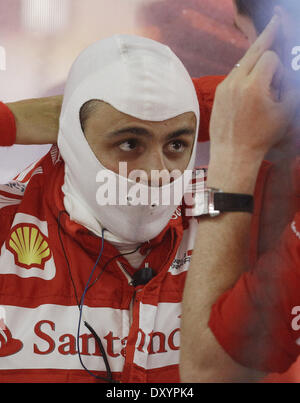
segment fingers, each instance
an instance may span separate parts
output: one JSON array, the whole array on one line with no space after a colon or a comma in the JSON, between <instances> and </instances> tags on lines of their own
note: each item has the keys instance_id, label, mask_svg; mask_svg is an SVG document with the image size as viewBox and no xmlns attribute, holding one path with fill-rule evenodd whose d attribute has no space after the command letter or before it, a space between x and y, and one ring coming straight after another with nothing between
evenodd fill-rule
<instances>
[{"instance_id":1,"label":"fingers","mask_svg":"<svg viewBox=\"0 0 300 403\"><path fill-rule=\"evenodd\" d=\"M280 23L280 17L277 15L275 15L262 33L244 56L239 63L240 67L234 70L235 73L246 76L251 72L261 57L265 52L271 48L276 38L279 31Z\"/></svg>"},{"instance_id":2,"label":"fingers","mask_svg":"<svg viewBox=\"0 0 300 403\"><path fill-rule=\"evenodd\" d=\"M278 89L281 83L284 69L282 64L277 54L273 51L268 50L262 55L256 64L251 72L249 77L254 77L265 89L269 90L272 85L276 89Z\"/></svg>"}]
</instances>

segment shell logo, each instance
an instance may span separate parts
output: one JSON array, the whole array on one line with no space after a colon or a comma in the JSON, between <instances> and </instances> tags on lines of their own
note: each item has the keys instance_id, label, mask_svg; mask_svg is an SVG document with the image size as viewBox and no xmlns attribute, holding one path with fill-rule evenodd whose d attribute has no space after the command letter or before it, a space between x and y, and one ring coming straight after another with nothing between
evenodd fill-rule
<instances>
[{"instance_id":1,"label":"shell logo","mask_svg":"<svg viewBox=\"0 0 300 403\"><path fill-rule=\"evenodd\" d=\"M36 225L30 224L20 224L12 229L10 236L7 242L7 248L14 256L16 265L26 269L38 268L43 270L46 262L51 258L51 252L48 239L40 230Z\"/></svg>"},{"instance_id":2,"label":"shell logo","mask_svg":"<svg viewBox=\"0 0 300 403\"><path fill-rule=\"evenodd\" d=\"M3 357L7 357L13 355L17 353L23 348L23 344L22 341L13 338L13 337L10 330L6 327L5 328L5 329L0 328L0 358Z\"/></svg>"}]
</instances>

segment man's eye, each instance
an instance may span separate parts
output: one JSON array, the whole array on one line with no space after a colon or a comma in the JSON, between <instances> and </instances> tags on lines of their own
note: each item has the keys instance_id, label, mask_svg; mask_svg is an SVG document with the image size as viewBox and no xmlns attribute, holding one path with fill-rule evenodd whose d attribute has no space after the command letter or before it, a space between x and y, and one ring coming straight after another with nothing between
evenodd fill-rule
<instances>
[{"instance_id":1,"label":"man's eye","mask_svg":"<svg viewBox=\"0 0 300 403\"><path fill-rule=\"evenodd\" d=\"M138 144L137 140L131 139L132 140L128 140L119 145L119 148L123 151L128 152L136 149Z\"/></svg>"},{"instance_id":2,"label":"man's eye","mask_svg":"<svg viewBox=\"0 0 300 403\"><path fill-rule=\"evenodd\" d=\"M181 152L185 150L186 146L186 144L184 142L180 141L173 141L173 142L169 144L169 148L171 152Z\"/></svg>"}]
</instances>

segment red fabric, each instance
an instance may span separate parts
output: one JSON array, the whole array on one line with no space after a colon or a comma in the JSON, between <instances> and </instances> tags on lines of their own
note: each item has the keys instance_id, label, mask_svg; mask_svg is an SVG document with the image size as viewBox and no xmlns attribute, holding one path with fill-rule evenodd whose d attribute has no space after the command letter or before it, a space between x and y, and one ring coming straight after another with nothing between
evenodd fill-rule
<instances>
[{"instance_id":1,"label":"red fabric","mask_svg":"<svg viewBox=\"0 0 300 403\"><path fill-rule=\"evenodd\" d=\"M262 229L262 218L264 210L265 196L265 190L268 186L268 181L273 167L272 163L267 161L263 161L258 175L256 184L254 197L255 203L255 207L252 216L251 228L250 233L250 257L249 264L251 268L257 261L259 254L259 247Z\"/></svg>"},{"instance_id":2,"label":"red fabric","mask_svg":"<svg viewBox=\"0 0 300 403\"><path fill-rule=\"evenodd\" d=\"M76 351L76 339L78 320L78 310L69 272L70 268L79 299L100 251L101 240L79 224L72 222L67 214L61 216L61 235L69 263L68 268L58 234L58 215L64 208L61 186L64 178L64 165L55 145L46 157L19 176L11 183L0 187L0 307L4 307L6 314L5 324L8 337L0 338L0 351L5 355L1 359L0 382L96 382L94 378L81 369ZM157 272L157 276L146 285L135 288L128 283L128 279L116 261L112 261L100 278L86 294L84 315L102 339L115 379L131 383L180 382L179 363L181 304L186 275L193 250L197 223L192 219L188 219L179 208L163 232L143 248L144 252L151 246L151 250L146 260ZM82 352L84 361L90 370L92 365L99 369L94 371L97 375L105 376L103 359L90 338L89 334L82 324L81 330ZM36 230L46 243L45 250L49 247L50 252L31 268L32 256L23 247L33 245L32 230ZM103 254L95 278L109 259L119 253L111 243L105 242ZM130 274L135 271L124 257L118 259ZM256 211L261 204L262 191L258 185ZM254 251L259 231L259 224L253 234ZM16 237L21 240L21 251L14 248ZM265 174L264 164L260 176ZM22 261L24 253L29 259ZM260 178L257 183L265 183Z\"/></svg>"},{"instance_id":3,"label":"red fabric","mask_svg":"<svg viewBox=\"0 0 300 403\"><path fill-rule=\"evenodd\" d=\"M282 373L288 370L295 361L300 353L300 346L295 342L300 336L300 330L293 330L292 323L295 316L291 313L294 307L300 305L299 289L300 279L300 212L295 217L293 223L288 225L278 246L261 257L257 264L250 272L243 275L233 289L222 295L213 307L209 325L220 344L233 359L245 366L269 373ZM289 381L294 377L290 373Z\"/></svg>"},{"instance_id":4,"label":"red fabric","mask_svg":"<svg viewBox=\"0 0 300 403\"><path fill-rule=\"evenodd\" d=\"M76 303L68 272L57 234L57 218L59 211L63 210L62 195L60 187L63 180L63 167L55 146L50 153L41 161L16 179L11 188L5 186L0 189L3 202L0 218L1 231L0 236L0 259L6 257L12 232L16 227L14 221L19 215L25 223L29 215L44 232L43 223L47 223L48 232L47 236L56 270L55 278L46 281L42 278L23 278L16 274L20 272L16 255L16 265L9 266L0 263L0 269L5 269L5 273L0 276L0 305L15 308L16 319L9 324L12 335L16 340L24 338L31 348L32 359L40 359L37 365L33 360L33 367L37 368L54 353L61 364L61 356L69 360L72 353L73 328L66 334L65 325L70 307L76 309ZM147 369L133 363L134 347L140 334L140 321L160 305L161 311L157 325L160 330L156 332L155 341L161 340L160 349L152 354L153 346L147 343L153 328L149 328L144 347L143 338L137 343L135 353L149 351L148 361L169 353L164 351L163 344L174 352L179 349L174 340L180 329L176 328L177 310L182 298L186 271L174 275L169 269L183 236L183 229L188 229L180 219L173 219L170 225L151 245L153 251L147 260L154 267L159 266L161 270L155 279L137 293L134 299L133 320L128 337L124 338L110 325L118 321L119 312L128 310L134 292L120 272L116 262L112 263L99 282L90 290L85 303L91 308L104 307L115 311L111 315L114 320L107 323L99 323L99 328L104 328L105 334L118 337L107 343L109 357L113 362L117 350L115 345L122 342L126 356L122 374L114 370L116 378L126 382L179 382L178 364L174 365L167 358L161 367ZM87 268L92 268L100 247L99 240L82 227L70 221L68 216L62 215L62 235L71 265L75 283L80 295L89 275ZM23 382L50 382L47 378L51 374L51 381L66 382L74 380L82 382L95 381L88 375L79 369L65 368L16 370L12 362L8 369L1 372L1 377L6 383L18 379ZM224 77L205 77L194 80L201 112L201 122L198 141L209 141L209 122L216 88ZM251 262L256 261L263 191L269 164L264 162L257 183L255 211L252 228ZM40 317L29 323L25 334L17 334L23 308L25 317L30 309L35 309ZM118 251L111 244L105 243L104 258L103 264L112 256L117 255ZM187 244L187 254L177 261L178 266L191 252L190 240ZM165 332L170 316L175 323L175 327ZM129 272L133 270L124 257L120 260ZM67 354L63 344L66 340L70 341L68 347L71 352ZM31 180L26 188L22 189L22 183ZM166 315L163 308L175 309ZM61 307L60 312L52 308L54 304ZM39 358L36 352L43 351ZM21 268L23 275L27 269ZM66 310L66 319L62 316ZM9 321L11 312L7 316Z\"/></svg>"},{"instance_id":5,"label":"red fabric","mask_svg":"<svg viewBox=\"0 0 300 403\"><path fill-rule=\"evenodd\" d=\"M204 142L209 141L209 126L212 109L214 101L215 94L217 87L225 78L225 76L206 76L199 78L194 78L193 81L196 90L200 108L200 126L198 138L198 142Z\"/></svg>"},{"instance_id":6,"label":"red fabric","mask_svg":"<svg viewBox=\"0 0 300 403\"><path fill-rule=\"evenodd\" d=\"M300 156L298 157L297 157L295 161L293 161L291 169L292 171L292 193L294 197L294 208L296 211L300 211Z\"/></svg>"},{"instance_id":7,"label":"red fabric","mask_svg":"<svg viewBox=\"0 0 300 403\"><path fill-rule=\"evenodd\" d=\"M61 188L64 177L64 166L57 151L57 146L53 148L31 171L19 176L29 179L29 183L15 181L8 185L0 186L0 290L0 306L5 308L7 331L13 336L8 340L0 340L0 353L4 350L5 356L1 360L0 382L96 382L94 378L81 369L76 352L75 340L78 320L78 309L66 261L58 235L58 215L64 208ZM146 260L157 272L156 277L144 287L133 288L115 260L111 262L97 283L88 292L85 301L85 314L96 312L95 318L88 319L102 339L114 374L114 378L123 382L179 382L179 341L180 307L186 274L186 269L173 274L170 269L183 238L183 218L179 211L162 233L142 249L152 248ZM71 221L67 213L61 216L61 236L69 261L74 283L80 297L99 253L102 241L83 227ZM30 273L31 267L21 262L22 255L19 251L13 252L12 236L19 230L18 237L24 236L27 243L32 233L26 229L34 225L49 246L51 255L39 262L35 273ZM103 367L103 359L88 338L89 334L82 324L81 336L85 343L82 348L84 361L93 360L99 368ZM106 240L103 253L97 274L110 258L121 253ZM14 340L23 347L13 355L7 355L6 344ZM134 271L124 256L118 259L130 274ZM185 232L186 249L190 247L191 232ZM125 357L122 372L118 371L123 353ZM129 326L129 311L132 302L133 307L131 322ZM97 375L106 376L106 372L93 370ZM187 253L184 243L182 253ZM53 275L45 277L53 269ZM20 361L24 367L20 370Z\"/></svg>"},{"instance_id":8,"label":"red fabric","mask_svg":"<svg viewBox=\"0 0 300 403\"><path fill-rule=\"evenodd\" d=\"M11 146L15 144L16 138L16 124L14 115L6 105L0 102L0 146Z\"/></svg>"}]
</instances>

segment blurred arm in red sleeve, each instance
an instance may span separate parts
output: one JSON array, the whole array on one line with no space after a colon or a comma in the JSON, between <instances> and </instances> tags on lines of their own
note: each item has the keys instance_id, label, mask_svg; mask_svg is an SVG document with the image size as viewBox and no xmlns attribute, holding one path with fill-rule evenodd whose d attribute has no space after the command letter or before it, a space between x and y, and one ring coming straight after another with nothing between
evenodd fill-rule
<instances>
[{"instance_id":1,"label":"blurred arm in red sleeve","mask_svg":"<svg viewBox=\"0 0 300 403\"><path fill-rule=\"evenodd\" d=\"M193 81L196 90L200 108L200 126L198 138L198 142L204 142L209 141L209 129L210 119L216 91L217 87L225 78L225 76L207 76L199 78L194 78Z\"/></svg>"},{"instance_id":2,"label":"blurred arm in red sleeve","mask_svg":"<svg viewBox=\"0 0 300 403\"><path fill-rule=\"evenodd\" d=\"M299 292L300 276L300 213L298 213L292 223L288 225L277 248L271 250L262 257L251 271L243 275L233 288L221 296L218 301L214 304L209 324L214 335L220 344L229 355L241 365L268 373L284 373L296 361L300 351L300 326L296 325L296 314L300 312L300 296ZM298 312L293 310L298 306Z\"/></svg>"},{"instance_id":3,"label":"blurred arm in red sleeve","mask_svg":"<svg viewBox=\"0 0 300 403\"><path fill-rule=\"evenodd\" d=\"M16 124L14 116L10 109L4 104L0 102L0 146L11 146L15 144L16 138Z\"/></svg>"},{"instance_id":4,"label":"blurred arm in red sleeve","mask_svg":"<svg viewBox=\"0 0 300 403\"><path fill-rule=\"evenodd\" d=\"M270 50L274 42L281 25L280 16L274 16L269 25L249 50L239 64L217 88L210 125L210 160L208 170L207 187L221 189L223 192L254 195L255 186L261 164L267 152L284 138L298 108L300 94L293 90L284 89L278 101L278 88L272 86L275 72L283 71L281 62L277 54ZM181 329L181 378L183 382L223 382L256 381L262 375L255 370L264 370L265 366L254 366L254 371L249 368L248 362L240 359L238 355L228 353L228 346L218 342L208 324L211 316L211 309L220 296L232 289L249 267L248 259L250 242L251 216L248 212L222 213L216 218L200 217L193 254L186 280L183 302L183 309ZM240 331L247 334L247 323L240 318L249 316L247 309L237 312L239 306L243 304L244 292L241 301L235 299L234 312L231 316L232 322L238 322L246 328ZM230 352L236 348L230 344L240 343L240 335L232 341L232 334L225 331L225 335L229 335ZM256 332L256 343L260 345L260 334ZM253 289L247 294L251 299ZM226 319L231 314L228 309ZM276 288L276 277L275 284L270 286Z\"/></svg>"}]
</instances>

